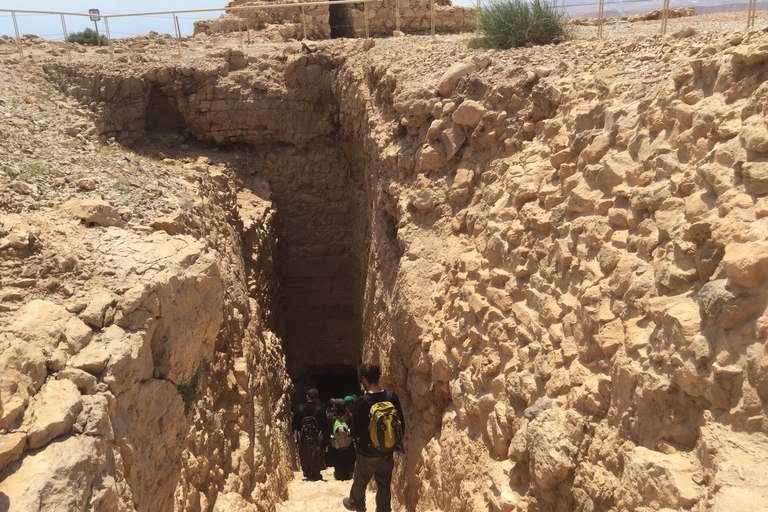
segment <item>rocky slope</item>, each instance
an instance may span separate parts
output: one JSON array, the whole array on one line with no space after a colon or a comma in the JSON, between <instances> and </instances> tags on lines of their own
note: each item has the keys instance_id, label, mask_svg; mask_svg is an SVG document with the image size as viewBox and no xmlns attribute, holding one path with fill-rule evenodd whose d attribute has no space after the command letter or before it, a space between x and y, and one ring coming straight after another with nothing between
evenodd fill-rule
<instances>
[{"instance_id":1,"label":"rocky slope","mask_svg":"<svg viewBox=\"0 0 768 512\"><path fill-rule=\"evenodd\" d=\"M681 32L672 37L637 37L500 52L468 49L458 38L407 38L245 46L223 36L187 41L176 57L147 52L161 37L124 43L113 62L85 54L69 64L65 56L6 63L15 78L4 84L3 229L3 364L0 500L51 509L43 489L68 487L70 510L271 510L285 493L290 455L285 371L274 270L275 219L290 190L269 201L282 164L293 177L296 155L305 155L310 169L330 169L340 161L363 194L354 204L361 223L349 246L365 269L360 295L363 359L378 361L405 404L408 424L406 455L396 465L396 499L404 510L760 510L766 500L768 364L766 353L768 129L765 119L768 37L762 32ZM174 385L188 384L198 374L203 385L187 416ZM326 195L301 194L306 205L337 197L329 185ZM113 138L136 147L132 152L109 142Z\"/></svg>"}]
</instances>

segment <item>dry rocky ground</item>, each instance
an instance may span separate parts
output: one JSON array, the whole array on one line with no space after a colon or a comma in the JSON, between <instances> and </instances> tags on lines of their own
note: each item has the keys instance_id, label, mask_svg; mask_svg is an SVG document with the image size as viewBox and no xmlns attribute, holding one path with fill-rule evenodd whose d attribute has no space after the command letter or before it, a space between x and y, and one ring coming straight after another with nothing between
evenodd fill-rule
<instances>
[{"instance_id":1,"label":"dry rocky ground","mask_svg":"<svg viewBox=\"0 0 768 512\"><path fill-rule=\"evenodd\" d=\"M292 482L295 457L288 430L291 388L281 339L275 257L281 207L355 211L363 234L349 242L362 263L362 357L379 362L403 400L408 420L407 455L398 460L394 488L398 511L766 510L768 458L768 123L768 34L745 30L743 14L671 20L668 37L652 35L659 22L608 25L605 40L583 39L594 27L576 27L579 39L555 46L505 51L469 49L467 36L273 43L217 34L178 42L161 34L116 41L113 60L106 49L67 53L63 45L26 37L23 60L10 39L1 40L0 141L0 510L284 511L312 508L308 499L323 483ZM325 481L319 510L333 510L346 485ZM177 388L200 379L199 393L185 402ZM330 169L316 178L309 169Z\"/></svg>"}]
</instances>

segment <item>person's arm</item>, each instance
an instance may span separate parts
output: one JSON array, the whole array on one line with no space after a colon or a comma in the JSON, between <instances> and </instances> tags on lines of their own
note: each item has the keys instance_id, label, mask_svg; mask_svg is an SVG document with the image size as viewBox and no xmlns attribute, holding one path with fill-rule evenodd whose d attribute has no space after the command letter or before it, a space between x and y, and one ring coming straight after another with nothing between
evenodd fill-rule
<instances>
[{"instance_id":1,"label":"person's arm","mask_svg":"<svg viewBox=\"0 0 768 512\"><path fill-rule=\"evenodd\" d=\"M293 415L292 422L292 430L295 431L300 431L302 417L301 410L301 406L298 406Z\"/></svg>"},{"instance_id":2,"label":"person's arm","mask_svg":"<svg viewBox=\"0 0 768 512\"><path fill-rule=\"evenodd\" d=\"M369 419L370 403L365 398L365 394L356 399L352 407L352 415L350 425L351 434L353 439L357 441L364 437L368 429Z\"/></svg>"}]
</instances>

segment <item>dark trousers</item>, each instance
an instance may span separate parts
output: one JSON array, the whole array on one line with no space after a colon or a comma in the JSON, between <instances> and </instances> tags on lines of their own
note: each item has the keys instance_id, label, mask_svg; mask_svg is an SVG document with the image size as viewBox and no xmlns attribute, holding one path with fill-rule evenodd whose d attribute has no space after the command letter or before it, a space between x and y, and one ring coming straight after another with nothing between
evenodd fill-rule
<instances>
[{"instance_id":1,"label":"dark trousers","mask_svg":"<svg viewBox=\"0 0 768 512\"><path fill-rule=\"evenodd\" d=\"M372 476L377 484L376 505L376 512L391 512L391 481L394 464L393 455L370 457L357 453L355 461L354 473L352 487L350 493L350 498L355 505L361 506L365 506L365 490Z\"/></svg>"},{"instance_id":2,"label":"dark trousers","mask_svg":"<svg viewBox=\"0 0 768 512\"><path fill-rule=\"evenodd\" d=\"M299 455L303 476L311 480L318 480L322 478L320 472L324 467L325 450L321 447L307 448L303 447L299 447Z\"/></svg>"},{"instance_id":3,"label":"dark trousers","mask_svg":"<svg viewBox=\"0 0 768 512\"><path fill-rule=\"evenodd\" d=\"M337 480L347 480L352 478L353 469L355 464L356 452L353 447L349 447L341 450L333 450L334 454L333 461L334 459L334 478Z\"/></svg>"}]
</instances>

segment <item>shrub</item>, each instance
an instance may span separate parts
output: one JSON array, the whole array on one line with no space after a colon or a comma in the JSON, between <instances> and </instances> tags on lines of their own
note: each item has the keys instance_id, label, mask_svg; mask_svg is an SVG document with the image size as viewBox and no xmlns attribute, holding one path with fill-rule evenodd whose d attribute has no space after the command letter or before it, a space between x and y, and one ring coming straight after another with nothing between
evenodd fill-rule
<instances>
[{"instance_id":1,"label":"shrub","mask_svg":"<svg viewBox=\"0 0 768 512\"><path fill-rule=\"evenodd\" d=\"M97 42L96 32L89 28L84 29L86 30L68 35L67 42L71 42L80 44L96 46ZM107 46L109 40L103 35L99 35L98 41L101 46Z\"/></svg>"},{"instance_id":2,"label":"shrub","mask_svg":"<svg viewBox=\"0 0 768 512\"><path fill-rule=\"evenodd\" d=\"M178 393L182 397L184 405L184 412L186 416L188 414L197 396L200 377L203 372L204 364L201 364L190 378L189 382L176 385Z\"/></svg>"},{"instance_id":3,"label":"shrub","mask_svg":"<svg viewBox=\"0 0 768 512\"><path fill-rule=\"evenodd\" d=\"M482 34L482 45L491 48L505 48L548 44L561 41L567 37L564 14L546 0L484 0L477 14L478 27Z\"/></svg>"}]
</instances>

